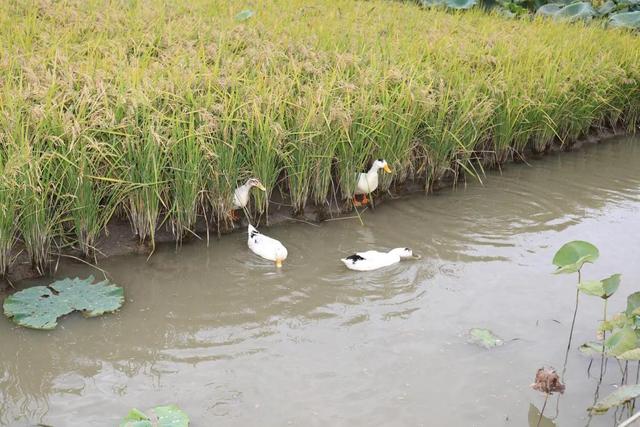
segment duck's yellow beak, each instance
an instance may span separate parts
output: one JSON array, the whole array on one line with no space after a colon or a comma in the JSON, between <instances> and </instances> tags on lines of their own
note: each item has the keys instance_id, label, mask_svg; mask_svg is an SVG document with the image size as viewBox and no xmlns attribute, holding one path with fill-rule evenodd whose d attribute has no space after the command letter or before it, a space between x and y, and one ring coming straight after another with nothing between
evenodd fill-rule
<instances>
[{"instance_id":1,"label":"duck's yellow beak","mask_svg":"<svg viewBox=\"0 0 640 427\"><path fill-rule=\"evenodd\" d=\"M383 170L387 173L392 173L392 170L388 167L390 166L386 165L383 168Z\"/></svg>"},{"instance_id":2,"label":"duck's yellow beak","mask_svg":"<svg viewBox=\"0 0 640 427\"><path fill-rule=\"evenodd\" d=\"M278 259L275 261L276 265L277 268L281 268L283 264L282 260L280 259Z\"/></svg>"},{"instance_id":3,"label":"duck's yellow beak","mask_svg":"<svg viewBox=\"0 0 640 427\"><path fill-rule=\"evenodd\" d=\"M259 183L255 186L257 186L257 188L265 192L266 192L266 189L262 183Z\"/></svg>"}]
</instances>

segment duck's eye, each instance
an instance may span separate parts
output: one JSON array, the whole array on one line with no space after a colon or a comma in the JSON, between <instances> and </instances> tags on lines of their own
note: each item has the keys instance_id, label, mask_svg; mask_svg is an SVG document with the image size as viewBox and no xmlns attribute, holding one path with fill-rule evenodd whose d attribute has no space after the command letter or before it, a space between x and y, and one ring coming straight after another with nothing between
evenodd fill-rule
<instances>
[{"instance_id":1,"label":"duck's eye","mask_svg":"<svg viewBox=\"0 0 640 427\"><path fill-rule=\"evenodd\" d=\"M378 159L377 160L377 161L383 163L384 161L384 159L380 158Z\"/></svg>"}]
</instances>

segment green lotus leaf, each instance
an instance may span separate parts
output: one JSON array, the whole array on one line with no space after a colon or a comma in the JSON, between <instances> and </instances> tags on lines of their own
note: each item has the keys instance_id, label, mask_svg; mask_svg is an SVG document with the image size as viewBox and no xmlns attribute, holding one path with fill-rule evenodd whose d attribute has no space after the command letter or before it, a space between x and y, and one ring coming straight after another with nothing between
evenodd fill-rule
<instances>
[{"instance_id":1,"label":"green lotus leaf","mask_svg":"<svg viewBox=\"0 0 640 427\"><path fill-rule=\"evenodd\" d=\"M610 409L614 407L619 406L640 396L640 384L622 386L612 393L597 401L595 405L589 409L592 413L597 414L605 413Z\"/></svg>"},{"instance_id":2,"label":"green lotus leaf","mask_svg":"<svg viewBox=\"0 0 640 427\"><path fill-rule=\"evenodd\" d=\"M188 427L189 423L189 417L175 405L169 405L165 406L159 406L151 409L146 413L134 408L129 413L120 423L120 427Z\"/></svg>"},{"instance_id":3,"label":"green lotus leaf","mask_svg":"<svg viewBox=\"0 0 640 427\"><path fill-rule=\"evenodd\" d=\"M560 3L549 3L545 5L544 5L537 9L536 14L540 16L544 16L551 17L556 16L554 15L565 6L564 4Z\"/></svg>"},{"instance_id":4,"label":"green lotus leaf","mask_svg":"<svg viewBox=\"0 0 640 427\"><path fill-rule=\"evenodd\" d=\"M628 317L631 317L638 314L637 311L640 310L640 291L628 295L627 300L627 307L625 311L625 312Z\"/></svg>"},{"instance_id":5,"label":"green lotus leaf","mask_svg":"<svg viewBox=\"0 0 640 427\"><path fill-rule=\"evenodd\" d=\"M445 6L445 0L421 0L420 4L424 7L430 7L428 8L436 7L440 7Z\"/></svg>"},{"instance_id":6,"label":"green lotus leaf","mask_svg":"<svg viewBox=\"0 0 640 427\"><path fill-rule=\"evenodd\" d=\"M239 22L241 22L245 21L249 19L255 15L254 11L250 9L246 9L236 14L234 19Z\"/></svg>"},{"instance_id":7,"label":"green lotus leaf","mask_svg":"<svg viewBox=\"0 0 640 427\"><path fill-rule=\"evenodd\" d=\"M616 9L618 5L614 2L612 0L608 0L600 6L597 10L597 11L600 16L604 16L607 15L612 12Z\"/></svg>"},{"instance_id":8,"label":"green lotus leaf","mask_svg":"<svg viewBox=\"0 0 640 427\"><path fill-rule=\"evenodd\" d=\"M603 347L601 342L590 341L583 344L579 347L580 352L588 356L592 356L601 355L602 353Z\"/></svg>"},{"instance_id":9,"label":"green lotus leaf","mask_svg":"<svg viewBox=\"0 0 640 427\"><path fill-rule=\"evenodd\" d=\"M5 315L18 325L31 328L48 330L56 327L58 318L77 310L82 312L86 317L93 317L118 310L124 302L123 289L106 281L92 284L95 277L91 276L86 279L68 278L54 282L47 286L38 286L25 289L6 298L3 305Z\"/></svg>"},{"instance_id":10,"label":"green lotus leaf","mask_svg":"<svg viewBox=\"0 0 640 427\"><path fill-rule=\"evenodd\" d=\"M636 349L629 350L625 352L624 352L617 357L618 359L627 360L633 360L640 361L640 348L634 348Z\"/></svg>"},{"instance_id":11,"label":"green lotus leaf","mask_svg":"<svg viewBox=\"0 0 640 427\"><path fill-rule=\"evenodd\" d=\"M585 281L581 282L578 286L581 292L585 293L585 294L599 297L603 299L607 299L616 292L619 286L621 275L619 274L615 274L603 280Z\"/></svg>"},{"instance_id":12,"label":"green lotus leaf","mask_svg":"<svg viewBox=\"0 0 640 427\"><path fill-rule=\"evenodd\" d=\"M485 348L491 348L495 347L500 346L505 342L494 334L491 330L487 329L479 328L473 328L469 330L469 341L474 344L476 344Z\"/></svg>"},{"instance_id":13,"label":"green lotus leaf","mask_svg":"<svg viewBox=\"0 0 640 427\"><path fill-rule=\"evenodd\" d=\"M573 22L579 20L588 20L593 18L597 13L589 2L576 2L561 9L554 17L554 19Z\"/></svg>"},{"instance_id":14,"label":"green lotus leaf","mask_svg":"<svg viewBox=\"0 0 640 427\"><path fill-rule=\"evenodd\" d=\"M574 273L581 269L584 263L593 263L599 258L599 251L593 244L583 241L572 241L562 246L556 253L552 262L557 267L558 267L555 273ZM552 6L552 4L544 6L537 11L539 11L546 6Z\"/></svg>"},{"instance_id":15,"label":"green lotus leaf","mask_svg":"<svg viewBox=\"0 0 640 427\"><path fill-rule=\"evenodd\" d=\"M638 347L638 338L634 329L629 326L627 326L612 334L605 342L605 346L607 353L617 357L618 356L626 352L634 349Z\"/></svg>"},{"instance_id":16,"label":"green lotus leaf","mask_svg":"<svg viewBox=\"0 0 640 427\"><path fill-rule=\"evenodd\" d=\"M448 8L462 10L471 8L477 4L477 0L444 0Z\"/></svg>"},{"instance_id":17,"label":"green lotus leaf","mask_svg":"<svg viewBox=\"0 0 640 427\"><path fill-rule=\"evenodd\" d=\"M633 12L627 12L619 13L611 15L609 22L609 26L619 28L640 29L640 11L635 11Z\"/></svg>"}]
</instances>

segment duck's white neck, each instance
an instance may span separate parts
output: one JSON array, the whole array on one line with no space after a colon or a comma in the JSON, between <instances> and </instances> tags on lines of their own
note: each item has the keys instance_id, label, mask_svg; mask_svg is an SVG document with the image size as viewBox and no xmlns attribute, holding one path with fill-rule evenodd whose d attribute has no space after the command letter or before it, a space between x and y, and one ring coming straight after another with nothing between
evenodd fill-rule
<instances>
[{"instance_id":1,"label":"duck's white neck","mask_svg":"<svg viewBox=\"0 0 640 427\"><path fill-rule=\"evenodd\" d=\"M248 183L246 183L238 187L238 191L243 194L247 194L249 193L251 189L251 185Z\"/></svg>"},{"instance_id":2,"label":"duck's white neck","mask_svg":"<svg viewBox=\"0 0 640 427\"><path fill-rule=\"evenodd\" d=\"M371 167L367 173L369 175L377 175L378 171L383 167L380 166L376 163L374 163Z\"/></svg>"}]
</instances>

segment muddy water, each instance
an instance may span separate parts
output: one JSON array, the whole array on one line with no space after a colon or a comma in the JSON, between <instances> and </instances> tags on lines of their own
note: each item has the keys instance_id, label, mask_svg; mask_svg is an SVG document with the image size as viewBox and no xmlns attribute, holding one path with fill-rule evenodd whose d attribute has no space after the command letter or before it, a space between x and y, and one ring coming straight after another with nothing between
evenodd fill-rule
<instances>
[{"instance_id":1,"label":"muddy water","mask_svg":"<svg viewBox=\"0 0 640 427\"><path fill-rule=\"evenodd\" d=\"M317 226L300 223L274 227L267 232L285 242L291 255L281 272L247 252L244 233L231 234L209 246L191 243L176 254L172 247L161 248L147 263L142 256L115 257L102 265L118 284L124 285L128 302L120 313L90 320L74 315L63 319L55 331L41 332L18 328L0 317L0 425L114 426L130 407L144 408L174 402L190 414L194 426L361 426L533 426L543 397L528 388L538 367L549 364L561 369L575 296L572 277L550 275L552 254L565 240L589 239L602 250L599 263L585 268L586 276L596 278L618 271L624 275L620 291L611 300L611 312L622 309L626 295L640 287L640 140L621 139L532 162L532 167L513 165L486 178L483 186L475 184L430 196L414 195L384 204L364 215L364 227L356 219L327 222ZM572 350L566 375L567 391L558 404L557 426L586 426L586 408L592 403L597 379L587 376L589 359ZM409 245L424 256L420 261L406 262L379 272L360 274L347 271L337 259L357 249L388 248ZM577 321L576 344L592 339L601 313L600 301L584 297ZM465 333L470 327L489 327L507 343L490 351L466 343ZM620 378L618 367L611 362L601 393L607 393ZM79 264L64 264L57 275L87 275L91 270ZM592 419L591 426L612 426L614 413ZM557 401L551 400L546 413L555 415Z\"/></svg>"}]
</instances>

